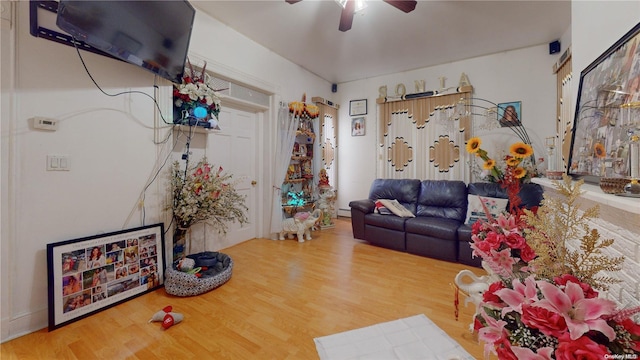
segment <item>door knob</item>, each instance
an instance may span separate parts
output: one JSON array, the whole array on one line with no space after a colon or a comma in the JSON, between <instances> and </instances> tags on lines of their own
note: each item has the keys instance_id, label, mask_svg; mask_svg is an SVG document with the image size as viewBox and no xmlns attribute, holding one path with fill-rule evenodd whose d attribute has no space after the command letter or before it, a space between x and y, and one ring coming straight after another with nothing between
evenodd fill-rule
<instances>
[{"instance_id":1,"label":"door knob","mask_svg":"<svg viewBox=\"0 0 640 360\"><path fill-rule=\"evenodd\" d=\"M251 185L254 186L258 185L257 184L257 181L253 180L252 182L251 180Z\"/></svg>"}]
</instances>

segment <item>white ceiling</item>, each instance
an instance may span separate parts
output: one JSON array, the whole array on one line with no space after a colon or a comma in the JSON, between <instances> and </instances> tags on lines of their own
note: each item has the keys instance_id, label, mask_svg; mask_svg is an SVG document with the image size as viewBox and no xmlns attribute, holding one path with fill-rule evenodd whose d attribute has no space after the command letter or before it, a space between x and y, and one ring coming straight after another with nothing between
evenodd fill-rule
<instances>
[{"instance_id":1,"label":"white ceiling","mask_svg":"<svg viewBox=\"0 0 640 360\"><path fill-rule=\"evenodd\" d=\"M191 0L192 5L274 52L332 83L340 83L431 66L535 45L546 44L559 39L570 27L572 3L568 0L544 1L419 1L414 11L407 14L379 0L370 0L364 12L355 14L352 29L344 33L338 30L341 8L334 0L304 0L295 4L289 4L282 0L240 1L203 1Z\"/></svg>"}]
</instances>

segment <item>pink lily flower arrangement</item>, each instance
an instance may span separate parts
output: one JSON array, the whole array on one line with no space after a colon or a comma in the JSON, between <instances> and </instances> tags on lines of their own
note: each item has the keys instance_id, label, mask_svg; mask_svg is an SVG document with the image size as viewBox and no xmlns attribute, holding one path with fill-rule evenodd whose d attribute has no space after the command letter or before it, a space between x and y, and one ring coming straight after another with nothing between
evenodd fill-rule
<instances>
[{"instance_id":1,"label":"pink lily flower arrangement","mask_svg":"<svg viewBox=\"0 0 640 360\"><path fill-rule=\"evenodd\" d=\"M640 325L633 321L632 317L640 312L640 306L620 310L613 301L599 296L597 289L606 289L594 280L595 275L585 277L583 269L569 262L557 261L550 263L562 270L551 276L545 275L543 266L536 262L547 254L543 251L536 252L535 242L530 235L537 230L530 218L546 212L544 206L533 211L524 211L512 206L509 212L487 220L475 222L472 226L472 241L470 245L474 256L479 256L494 281L484 293L474 318L473 327L484 345L485 359L492 353L505 360L571 360L638 359L640 354ZM607 245L596 242L595 237L584 237L582 244L591 245L591 252L607 266L601 266L596 272L603 268L614 270L616 261L602 260L606 257L598 251ZM588 270L594 268L601 263L588 262L591 258L574 254L573 259L584 259ZM518 205L517 192L509 191L509 201ZM544 241L557 241L557 237L546 237Z\"/></svg>"},{"instance_id":2,"label":"pink lily flower arrangement","mask_svg":"<svg viewBox=\"0 0 640 360\"><path fill-rule=\"evenodd\" d=\"M535 253L526 241L524 231L529 226L516 215L510 213L506 214L500 214L497 219L491 218L490 212L485 212L490 215L489 221L477 221L472 226L472 241L470 245L473 251L473 255L482 258L487 266L492 270L495 275L505 278L522 278L529 275L528 262L535 258Z\"/></svg>"},{"instance_id":3,"label":"pink lily flower arrangement","mask_svg":"<svg viewBox=\"0 0 640 360\"><path fill-rule=\"evenodd\" d=\"M566 275L550 282L546 280L535 280L535 275L531 275L522 282L517 279L513 280L511 287L506 287L500 282L493 284L485 294L481 309L474 322L474 328L478 333L479 339L485 343L485 355L487 359L491 351L501 359L558 360L565 359L614 359L613 355L620 355L627 359L635 359L640 352L640 326L630 319L631 314L640 312L640 309L618 311L612 301L598 297L598 292L574 276Z\"/></svg>"}]
</instances>

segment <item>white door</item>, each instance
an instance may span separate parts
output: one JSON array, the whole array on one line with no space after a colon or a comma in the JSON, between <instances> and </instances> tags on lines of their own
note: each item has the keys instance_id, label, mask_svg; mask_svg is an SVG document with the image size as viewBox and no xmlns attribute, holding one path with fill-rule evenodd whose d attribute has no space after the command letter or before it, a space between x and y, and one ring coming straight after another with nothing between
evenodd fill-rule
<instances>
[{"instance_id":1,"label":"white door","mask_svg":"<svg viewBox=\"0 0 640 360\"><path fill-rule=\"evenodd\" d=\"M229 229L226 235L219 235L212 229L207 229L206 237L207 249L216 251L256 237L257 231L257 200L256 155L257 120L258 116L254 113L223 106L218 117L221 130L209 133L207 140L207 148L206 152L210 163L222 166L225 173L233 174L237 190L246 197L246 204L248 208L248 223L241 225L237 222L229 224Z\"/></svg>"}]
</instances>

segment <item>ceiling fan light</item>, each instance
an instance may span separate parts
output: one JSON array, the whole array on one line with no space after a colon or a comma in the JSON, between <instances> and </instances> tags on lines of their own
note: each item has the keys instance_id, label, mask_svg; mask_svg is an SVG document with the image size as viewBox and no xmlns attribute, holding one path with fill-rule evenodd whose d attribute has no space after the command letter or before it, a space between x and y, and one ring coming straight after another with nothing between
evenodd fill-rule
<instances>
[{"instance_id":1,"label":"ceiling fan light","mask_svg":"<svg viewBox=\"0 0 640 360\"><path fill-rule=\"evenodd\" d=\"M358 12L364 9L367 5L365 0L335 0L343 9L345 8L348 1L354 1L355 3L355 8L354 12Z\"/></svg>"}]
</instances>

